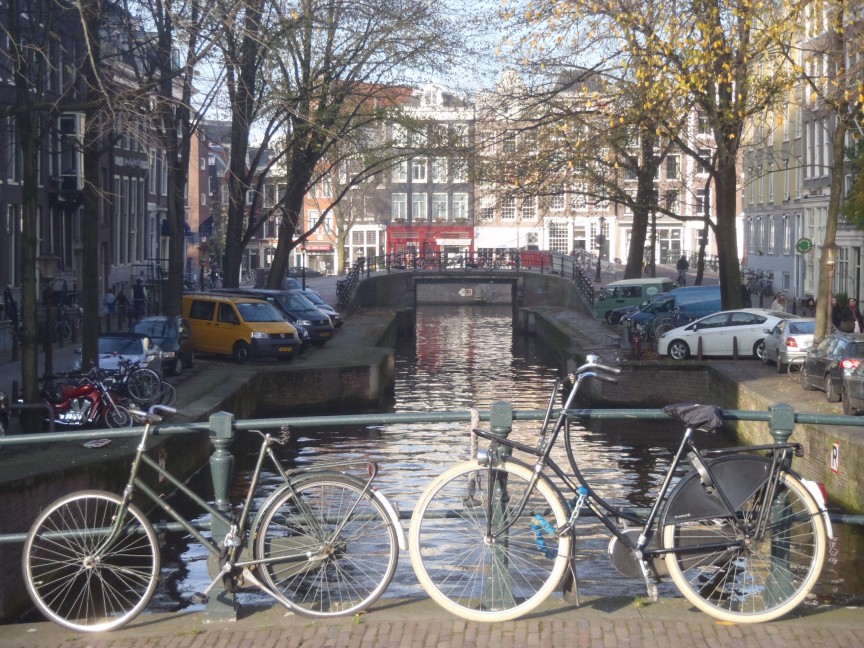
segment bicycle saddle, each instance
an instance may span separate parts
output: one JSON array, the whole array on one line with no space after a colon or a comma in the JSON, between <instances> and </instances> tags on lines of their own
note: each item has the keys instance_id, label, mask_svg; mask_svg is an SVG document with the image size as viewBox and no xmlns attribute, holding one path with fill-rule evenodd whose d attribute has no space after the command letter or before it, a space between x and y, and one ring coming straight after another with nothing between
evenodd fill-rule
<instances>
[{"instance_id":1,"label":"bicycle saddle","mask_svg":"<svg viewBox=\"0 0 864 648\"><path fill-rule=\"evenodd\" d=\"M689 403L677 403L668 405L663 408L664 412L684 423L687 427L708 431L709 432L722 427L724 419L720 408L714 405L705 405Z\"/></svg>"}]
</instances>

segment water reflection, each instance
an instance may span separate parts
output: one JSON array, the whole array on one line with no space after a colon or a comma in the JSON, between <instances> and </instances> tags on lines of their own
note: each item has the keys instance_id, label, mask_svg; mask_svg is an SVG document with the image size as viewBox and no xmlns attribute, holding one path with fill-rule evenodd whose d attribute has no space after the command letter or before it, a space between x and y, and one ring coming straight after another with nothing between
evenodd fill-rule
<instances>
[{"instance_id":1,"label":"water reflection","mask_svg":"<svg viewBox=\"0 0 864 648\"><path fill-rule=\"evenodd\" d=\"M400 341L396 358L396 386L391 406L394 411L463 411L471 407L487 411L495 400L509 401L516 410L544 409L559 371L556 361L535 339L513 333L510 307L478 307L423 307L417 314L416 337ZM290 445L279 450L280 457L289 466L343 458L374 460L380 464L379 487L404 512L410 512L424 487L449 465L469 457L470 436L467 423L436 423L295 430ZM605 421L575 432L580 464L587 479L607 501L620 505L646 506L664 476L682 431L678 426L657 422ZM579 557L578 571L583 595L644 595L645 587L640 579L624 579L613 570L605 553L610 536L598 523L582 521L576 549ZM846 528L819 585L820 598L848 602L861 599L855 594L864 590L855 566L862 540L860 528ZM173 586L183 601L207 585L206 555L193 543L179 561L190 576L173 580ZM234 449L240 471L231 501L241 501L258 442L241 436ZM405 553L401 557L397 573L386 597L423 596ZM516 421L511 437L533 446L539 423ZM279 481L272 475L266 475L258 497L263 498ZM723 445L725 440L714 435L702 439L701 446ZM679 596L672 583L665 584L662 596ZM562 465L567 465L562 442L554 457ZM244 595L246 602L267 601L264 597Z\"/></svg>"}]
</instances>

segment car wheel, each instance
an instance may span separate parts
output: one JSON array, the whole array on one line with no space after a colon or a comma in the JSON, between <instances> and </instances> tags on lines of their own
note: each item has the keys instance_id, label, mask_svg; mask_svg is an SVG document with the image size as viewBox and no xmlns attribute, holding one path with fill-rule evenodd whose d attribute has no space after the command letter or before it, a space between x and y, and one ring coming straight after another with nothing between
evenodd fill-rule
<instances>
[{"instance_id":1,"label":"car wheel","mask_svg":"<svg viewBox=\"0 0 864 648\"><path fill-rule=\"evenodd\" d=\"M618 317L614 316L612 311L610 311L605 314L605 319L608 323L613 325L617 323Z\"/></svg>"},{"instance_id":2,"label":"car wheel","mask_svg":"<svg viewBox=\"0 0 864 648\"><path fill-rule=\"evenodd\" d=\"M764 341L762 343L762 352L759 356L763 364L768 365L770 362L767 351L765 348ZM779 366L779 359L778 357L777 365Z\"/></svg>"},{"instance_id":3,"label":"car wheel","mask_svg":"<svg viewBox=\"0 0 864 648\"><path fill-rule=\"evenodd\" d=\"M842 410L844 415L857 415L857 409L852 406L845 385L841 390Z\"/></svg>"},{"instance_id":4,"label":"car wheel","mask_svg":"<svg viewBox=\"0 0 864 648\"><path fill-rule=\"evenodd\" d=\"M240 364L245 363L249 358L250 354L249 345L242 341L238 341L234 346L232 354L235 361Z\"/></svg>"},{"instance_id":5,"label":"car wheel","mask_svg":"<svg viewBox=\"0 0 864 648\"><path fill-rule=\"evenodd\" d=\"M833 381L829 373L825 378L824 390L826 394L826 398L828 402L835 403L841 400L840 394L836 390Z\"/></svg>"},{"instance_id":6,"label":"car wheel","mask_svg":"<svg viewBox=\"0 0 864 648\"><path fill-rule=\"evenodd\" d=\"M668 347L668 355L672 358L678 360L683 360L688 358L690 354L689 346L683 340L673 340Z\"/></svg>"},{"instance_id":7,"label":"car wheel","mask_svg":"<svg viewBox=\"0 0 864 648\"><path fill-rule=\"evenodd\" d=\"M765 339L757 341L753 348L753 353L754 357L759 359L765 364L769 363L768 362L765 351L765 345L764 340Z\"/></svg>"},{"instance_id":8,"label":"car wheel","mask_svg":"<svg viewBox=\"0 0 864 648\"><path fill-rule=\"evenodd\" d=\"M182 357L178 355L176 358L172 368L171 373L176 376L181 374L185 367Z\"/></svg>"}]
</instances>

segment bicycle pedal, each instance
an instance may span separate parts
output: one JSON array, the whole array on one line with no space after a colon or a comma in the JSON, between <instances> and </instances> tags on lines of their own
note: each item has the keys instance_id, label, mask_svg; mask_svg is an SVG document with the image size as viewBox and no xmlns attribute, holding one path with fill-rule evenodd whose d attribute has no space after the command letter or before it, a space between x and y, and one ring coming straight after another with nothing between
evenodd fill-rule
<instances>
[{"instance_id":1,"label":"bicycle pedal","mask_svg":"<svg viewBox=\"0 0 864 648\"><path fill-rule=\"evenodd\" d=\"M205 594L201 593L194 593L191 597L192 602L196 604L203 605L209 603L209 596Z\"/></svg>"}]
</instances>

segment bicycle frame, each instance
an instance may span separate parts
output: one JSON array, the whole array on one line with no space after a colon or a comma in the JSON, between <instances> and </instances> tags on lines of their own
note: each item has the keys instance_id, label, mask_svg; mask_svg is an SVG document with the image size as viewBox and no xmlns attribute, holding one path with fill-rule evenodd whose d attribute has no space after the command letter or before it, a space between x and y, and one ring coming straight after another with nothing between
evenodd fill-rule
<instances>
[{"instance_id":1,"label":"bicycle frame","mask_svg":"<svg viewBox=\"0 0 864 648\"><path fill-rule=\"evenodd\" d=\"M310 561L308 550L267 560L239 560L244 548L243 540L248 534L254 495L258 485L265 459L269 458L272 465L284 482L265 502L259 510L264 511L275 497L289 490L305 519L323 538L323 531L316 516L309 508L295 487L301 485L303 474L318 474L342 469L365 467L368 476L360 495L354 502L345 518L332 536L337 537L352 516L362 497L370 491L377 500L382 501L393 520L399 519L389 502L371 488L378 471L377 465L372 462L343 461L327 463L286 471L273 453L271 445L281 442L269 434L264 434L247 494L237 517L233 519L203 499L146 453L147 441L152 432L153 423L148 418L131 467L130 478L123 492L122 501L115 523L95 553L102 551L118 538L123 531L120 524L136 490L142 493L193 536L214 556L220 559L222 566L221 572L199 596L204 598L223 576L236 576L235 570L241 569L244 578L266 593L290 607L290 603L259 580L249 569L263 563L274 564ZM142 464L148 466L207 513L218 520L229 530L221 546L214 540L206 537L138 476ZM400 545L405 543L400 537Z\"/></svg>"},{"instance_id":2,"label":"bicycle frame","mask_svg":"<svg viewBox=\"0 0 864 648\"><path fill-rule=\"evenodd\" d=\"M482 450L478 452L478 461L486 466L488 488L486 509L486 537L490 542L510 529L522 514L530 496L541 477L557 492L562 502L570 504L571 513L566 525L554 530L558 536L571 532L582 508L588 508L609 531L632 552L643 560L672 554L739 548L743 542L694 544L685 548L648 548L655 534L659 516L667 499L675 474L685 456L702 477L703 483L711 484L716 490L725 514L739 530L743 522L736 517L735 509L704 457L760 451L772 451L771 467L763 500L769 502L773 500L782 469L786 464L790 451L800 451L800 445L795 443L749 446L723 449L701 453L693 442L694 427L687 428L647 516L642 517L618 508L607 502L595 492L578 468L568 435L564 438L575 481L549 456L559 434L572 415L569 411L582 380L595 377L605 378L595 372L579 369L575 377L574 385L547 438L545 432L552 406L561 381L556 383L537 446L532 447L479 430L472 431L477 435L492 441L488 455ZM500 481L496 475L496 464L501 456L499 446L515 449L537 457L533 466L508 456L509 460L531 469L532 477L519 502L511 503L514 512L503 521L493 515L492 485ZM569 503L558 487L543 475L544 468L549 468L577 498ZM766 529L769 507L762 507L754 530L750 530L750 537L758 537ZM618 518L642 527L636 541L617 522ZM648 580L649 576L642 562L643 574Z\"/></svg>"}]
</instances>

